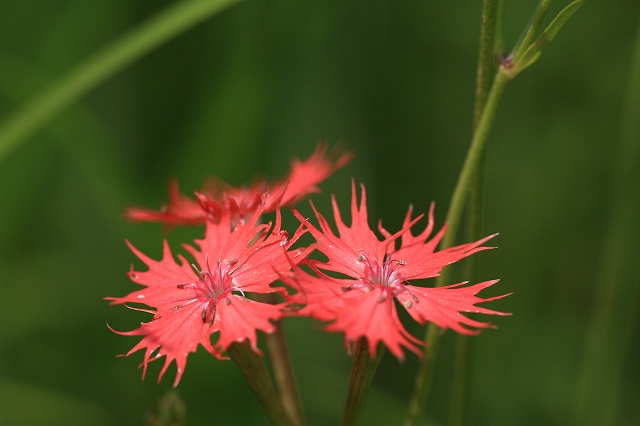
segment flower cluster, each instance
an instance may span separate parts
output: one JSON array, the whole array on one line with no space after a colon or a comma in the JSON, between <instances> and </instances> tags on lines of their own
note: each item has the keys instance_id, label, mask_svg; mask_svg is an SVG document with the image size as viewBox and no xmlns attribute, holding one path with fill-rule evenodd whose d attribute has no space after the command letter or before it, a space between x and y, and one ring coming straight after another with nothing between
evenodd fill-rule
<instances>
[{"instance_id":1,"label":"flower cluster","mask_svg":"<svg viewBox=\"0 0 640 426\"><path fill-rule=\"evenodd\" d=\"M414 216L410 207L400 231L392 234L379 225L380 239L369 226L364 185L358 204L356 186L352 182L351 226L345 225L334 197L333 212L338 233L334 233L325 217L311 204L318 226L314 225L293 207L292 212L301 223L291 235L281 228L280 206L293 203L318 190L318 184L351 160L352 153L328 154L325 145L321 144L306 161L295 160L286 179L271 184L261 181L249 187L234 188L218 180L211 181L192 199L180 193L176 182L169 183L169 203L159 211L137 208L128 209L127 216L132 220L161 222L168 226L201 224L205 226L204 238L184 247L193 262L180 255L175 258L165 239L161 261L149 258L128 242L129 247L146 266L146 271L130 270L129 279L144 287L125 296L107 298L113 304L120 304L153 315L152 319L135 330L115 333L143 337L126 355L144 349L143 377L151 360L166 357L158 381L175 359L177 366L174 387L178 384L185 369L187 356L200 345L220 360L233 343L247 341L258 355L257 332L272 333L276 330L274 322L286 315L306 315L328 323L325 330L343 333L347 344L366 337L371 355L381 341L399 360L404 358L404 347L420 355L423 342L409 334L398 318L397 305L403 306L412 318L420 324L430 321L445 329L449 328L463 334L475 334L492 324L465 317L462 312L502 315L507 314L475 305L502 297L480 298L477 293L498 281L488 281L468 286L463 283L437 288L416 286L413 281L437 276L443 267L489 247L482 245L494 235L478 241L436 251L446 226L429 239L434 227L433 204L429 212L426 228L416 236L410 231L423 215ZM267 303L255 296L270 293L282 295L278 303ZM298 240L306 232L316 240L308 247L299 247ZM275 221L262 223L263 213L274 211ZM309 255L316 250L326 256L324 262ZM272 285L278 280L283 281L289 288Z\"/></svg>"}]
</instances>

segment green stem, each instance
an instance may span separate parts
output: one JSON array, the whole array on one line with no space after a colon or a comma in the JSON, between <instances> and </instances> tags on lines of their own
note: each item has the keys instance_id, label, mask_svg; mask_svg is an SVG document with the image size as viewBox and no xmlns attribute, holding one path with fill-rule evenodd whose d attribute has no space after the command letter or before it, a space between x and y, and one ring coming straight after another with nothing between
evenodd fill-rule
<instances>
[{"instance_id":1,"label":"green stem","mask_svg":"<svg viewBox=\"0 0 640 426\"><path fill-rule=\"evenodd\" d=\"M441 331L436 327L427 327L425 342L431 342L429 351L425 350L421 361L419 367L414 384L414 388L405 420L403 426L415 426L423 407L423 403L426 399L431 386L432 376L429 369L435 364L438 351L438 346L439 342L438 335Z\"/></svg>"},{"instance_id":2,"label":"green stem","mask_svg":"<svg viewBox=\"0 0 640 426\"><path fill-rule=\"evenodd\" d=\"M470 338L470 336L461 335L457 335L455 349L451 397L451 403L449 415L449 425L454 426L460 426L466 424L468 416L469 397L471 386L471 368L472 354L475 340Z\"/></svg>"},{"instance_id":3,"label":"green stem","mask_svg":"<svg viewBox=\"0 0 640 426\"><path fill-rule=\"evenodd\" d=\"M491 83L491 77L494 71L497 57L496 47L501 46L502 42L500 19L504 4L499 5L497 0L484 0L483 8L478 67L476 85L476 95L474 113L474 130L481 120ZM466 422L468 407L469 395L471 387L471 372L472 348L473 342L468 336L458 335L456 341L449 422L450 426L463 426ZM468 200L466 241L474 241L481 238L482 218L484 199L484 179L486 160L486 149L479 160L477 170L473 178ZM467 279L473 282L477 282L479 265L479 257L473 257L467 262L468 268Z\"/></svg>"},{"instance_id":4,"label":"green stem","mask_svg":"<svg viewBox=\"0 0 640 426\"><path fill-rule=\"evenodd\" d=\"M38 97L0 123L0 160L43 125L52 117L94 88L144 55L172 38L223 10L240 0L192 0L175 2L159 13L102 49L55 82Z\"/></svg>"},{"instance_id":5,"label":"green stem","mask_svg":"<svg viewBox=\"0 0 640 426\"><path fill-rule=\"evenodd\" d=\"M637 325L640 290L640 277L637 271L638 252L637 245L640 238L640 203L640 173L640 122L637 118L640 114L640 24L639 26L621 125L621 130L611 188L610 209L600 260L594 295L595 305L588 324L581 372L577 389L574 423L579 425L588 424L609 425L618 424L622 419L616 419L618 401L624 376L625 359L630 360L628 353Z\"/></svg>"},{"instance_id":6,"label":"green stem","mask_svg":"<svg viewBox=\"0 0 640 426\"><path fill-rule=\"evenodd\" d=\"M495 59L505 54L506 51L504 45L504 26L505 6L506 0L498 0L497 8L496 13L496 22L494 44L494 51Z\"/></svg>"},{"instance_id":7,"label":"green stem","mask_svg":"<svg viewBox=\"0 0 640 426\"><path fill-rule=\"evenodd\" d=\"M441 245L442 248L451 247L454 242L464 206L476 173L484 157L487 143L488 135L496 113L500 100L509 78L503 72L497 72L488 95L486 104L474 133L471 144L466 157L450 203L449 210L446 218L447 230ZM440 282L444 284L445 281L441 279Z\"/></svg>"},{"instance_id":8,"label":"green stem","mask_svg":"<svg viewBox=\"0 0 640 426\"><path fill-rule=\"evenodd\" d=\"M474 118L474 135L453 194L446 219L447 231L441 243L441 248L452 247L455 241L464 205L470 193L469 232L472 240L479 238L482 204L482 190L487 138L495 117L500 100L508 81L518 74L509 70L535 41L552 0L541 0L530 24L515 48L511 60L500 66L495 76L484 105L481 100L482 89L479 85ZM434 323L429 323L426 330L424 356L417 374L405 424L411 426L415 424L423 403L426 399L430 383L430 370L432 369L440 333ZM550 42L571 15L585 1L577 0L562 11L552 24L547 34L543 33L545 43ZM466 400L465 389L468 385L466 375L468 359L466 355L459 354L461 377L456 379L460 385L459 389L454 389L457 399ZM445 268L434 284L437 288L450 282L450 270ZM500 1L497 8L491 3L491 13L502 14L504 3ZM450 419L455 424L464 421L464 410ZM501 33L496 35L492 44L493 48L501 45L502 41ZM468 352L468 345L460 343L461 352ZM522 69L534 62L534 57ZM472 263L471 267L474 271L478 267ZM495 16L496 23L499 18ZM538 57L541 51L537 51Z\"/></svg>"},{"instance_id":9,"label":"green stem","mask_svg":"<svg viewBox=\"0 0 640 426\"><path fill-rule=\"evenodd\" d=\"M454 426L461 426L466 424L469 402L469 396L471 388L472 360L475 339L465 335L456 335L456 343L453 373L451 407L449 425ZM469 195L466 236L465 241L475 241L481 238L483 209L484 203L484 180L486 160L486 155L479 165L477 175ZM471 282L479 282L479 275L480 257L473 256L467 260L467 270L465 277Z\"/></svg>"},{"instance_id":10,"label":"green stem","mask_svg":"<svg viewBox=\"0 0 640 426\"><path fill-rule=\"evenodd\" d=\"M479 123L489 90L491 86L491 82L496 61L495 52L495 45L498 13L498 0L484 0L483 6L479 53L476 82L476 87L473 124L475 128Z\"/></svg>"},{"instance_id":11,"label":"green stem","mask_svg":"<svg viewBox=\"0 0 640 426\"><path fill-rule=\"evenodd\" d=\"M275 322L276 332L265 335L265 341L275 380L280 396L281 401L285 410L295 426L300 426L305 424L298 395L297 387L295 382L281 321Z\"/></svg>"},{"instance_id":12,"label":"green stem","mask_svg":"<svg viewBox=\"0 0 640 426\"><path fill-rule=\"evenodd\" d=\"M493 122L502 95L509 79L503 72L498 71L495 77L479 122L475 129L471 144L456 185L449 208L446 220L447 230L440 247L446 248L453 245L464 206L475 176L484 157L489 131ZM405 423L406 426L414 425L421 410L422 404L426 399L428 388L428 378L432 362L435 358L435 353L439 336L438 327L430 322L427 327L424 355L414 385L414 389ZM446 267L436 281L436 286L441 286L449 282L450 271Z\"/></svg>"},{"instance_id":13,"label":"green stem","mask_svg":"<svg viewBox=\"0 0 640 426\"><path fill-rule=\"evenodd\" d=\"M249 343L233 343L228 349L228 354L237 366L249 384L253 391L272 423L277 426L294 426L286 413L276 390L261 357L250 348Z\"/></svg>"},{"instance_id":14,"label":"green stem","mask_svg":"<svg viewBox=\"0 0 640 426\"><path fill-rule=\"evenodd\" d=\"M551 4L552 0L541 0L537 9L533 16L531 21L526 31L525 31L516 45L516 49L512 52L512 56L517 60L535 40L545 18L547 12Z\"/></svg>"},{"instance_id":15,"label":"green stem","mask_svg":"<svg viewBox=\"0 0 640 426\"><path fill-rule=\"evenodd\" d=\"M371 358L368 348L368 344L365 338L360 338L356 343L354 351L354 357L350 379L349 391L342 423L343 426L361 425L364 408L370 387L372 381L383 354L385 347L381 344L378 345L376 356Z\"/></svg>"},{"instance_id":16,"label":"green stem","mask_svg":"<svg viewBox=\"0 0 640 426\"><path fill-rule=\"evenodd\" d=\"M292 367L281 321L274 321L276 331L265 335L265 343L279 396L283 406L287 414L295 426L301 426L305 424ZM274 305L280 302L276 293L268 293L266 294L254 294L255 300Z\"/></svg>"}]
</instances>

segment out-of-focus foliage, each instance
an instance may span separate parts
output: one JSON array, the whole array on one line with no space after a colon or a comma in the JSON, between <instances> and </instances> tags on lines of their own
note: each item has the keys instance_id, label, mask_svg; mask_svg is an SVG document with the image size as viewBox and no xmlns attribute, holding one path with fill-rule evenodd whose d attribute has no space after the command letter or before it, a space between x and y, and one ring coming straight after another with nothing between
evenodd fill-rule
<instances>
[{"instance_id":1,"label":"out-of-focus foliage","mask_svg":"<svg viewBox=\"0 0 640 426\"><path fill-rule=\"evenodd\" d=\"M388 230L397 230L410 202L419 213L436 200L436 216L441 223L470 138L481 1L412 2L272 1L244 1L167 43L109 80L55 118L0 162L0 424L141 424L172 384L170 379L155 383L160 363L151 366L146 381L140 381L139 355L115 359L135 345L136 339L114 335L104 324L127 331L150 316L108 305L102 297L124 295L136 287L125 275L134 259L123 242L126 237L144 252L159 258L163 236L175 247L200 235L200 229L176 229L167 235L155 224L134 225L123 220L122 210L133 203L154 208L165 200L167 181L176 176L185 192L201 186L207 176L216 175L236 185L258 176L283 177L293 156L307 157L321 138L357 152L355 161L322 184L323 194L312 197L319 209L327 212L331 192L345 205L352 177L367 185L372 222L380 217ZM638 1L586 2L538 62L508 86L489 141L485 219L486 233L500 232L497 251L482 253L483 279L502 278L495 291L516 293L490 307L514 313L513 317L494 320L501 329L485 331L477 340L471 415L473 424L565 425L572 414L585 332L595 302L594 285L606 218L622 105L640 9ZM0 3L0 116L5 117L27 103L79 61L166 6L169 1L69 0L53 2L9 0ZM308 422L315 425L336 424L342 410L350 365L339 335L322 333L310 320L290 319L285 324ZM203 351L191 356L179 389L189 424L264 424L267 419L232 363L217 361ZM367 409L367 424L398 424L403 417L418 359L410 355L404 365L387 355L379 369ZM622 425L640 417L640 372L634 356L640 343L636 332L624 368L618 419ZM427 412L437 422L446 419L452 340L448 333L442 340L439 367ZM537 2L530 0L507 4L506 45L514 44ZM557 13L565 4L557 2L550 11Z\"/></svg>"}]
</instances>

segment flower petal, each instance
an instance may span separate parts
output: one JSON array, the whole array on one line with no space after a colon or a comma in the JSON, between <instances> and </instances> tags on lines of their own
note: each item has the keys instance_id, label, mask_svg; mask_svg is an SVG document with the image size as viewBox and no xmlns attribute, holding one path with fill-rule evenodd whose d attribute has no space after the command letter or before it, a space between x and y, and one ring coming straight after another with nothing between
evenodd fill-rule
<instances>
[{"instance_id":1,"label":"flower petal","mask_svg":"<svg viewBox=\"0 0 640 426\"><path fill-rule=\"evenodd\" d=\"M508 296L509 294L485 299L476 296L480 291L498 282L500 280L492 280L465 287L461 287L464 283L435 288L427 288L412 286L406 286L408 293L412 293L417 298L417 302L405 305L407 311L418 323L423 324L429 321L444 329L452 329L461 334L473 335L479 334L481 328L494 328L493 324L474 320L465 316L461 312L487 314L503 316L507 316L511 314L475 306L476 304L493 300ZM476 330L467 328L464 326L477 328Z\"/></svg>"},{"instance_id":2,"label":"flower petal","mask_svg":"<svg viewBox=\"0 0 640 426\"><path fill-rule=\"evenodd\" d=\"M201 318L202 306L198 304L193 304L162 315L156 314L150 322L141 324L140 328L125 333L111 329L118 334L129 336L143 336L142 340L125 355L128 356L144 348L145 352L142 364L144 379L148 363L163 356L167 356L159 374L158 383L174 359L177 365L177 373L172 386L176 387L179 383L185 368L188 354L196 351L199 344L216 357L222 358L219 352L214 349L210 342L210 336L213 331L209 322L203 322Z\"/></svg>"},{"instance_id":3,"label":"flower petal","mask_svg":"<svg viewBox=\"0 0 640 426\"><path fill-rule=\"evenodd\" d=\"M234 187L217 178L209 179L202 190L196 193L197 201L180 193L177 182L173 179L169 184L169 202L158 211L136 207L128 208L124 215L134 222L144 222L148 221L165 223L167 226L204 224L207 220L218 221L224 211L231 211L233 223L248 217L262 204L261 199L265 193L271 192L271 197L264 207L265 212L272 212L280 205L297 202L309 194L319 192L317 185L353 159L354 154L350 152L341 153L337 151L327 153L326 143L319 143L312 155L305 162L295 158L291 164L291 170L288 176L281 181L270 184L264 179L258 180L250 186Z\"/></svg>"},{"instance_id":4,"label":"flower petal","mask_svg":"<svg viewBox=\"0 0 640 426\"><path fill-rule=\"evenodd\" d=\"M203 223L206 219L206 213L202 208L198 202L180 193L177 180L170 180L168 187L168 196L169 202L158 211L145 208L134 207L128 208L125 212L125 216L129 219L135 222L158 222L163 223L169 226L184 225L195 225Z\"/></svg>"},{"instance_id":5,"label":"flower petal","mask_svg":"<svg viewBox=\"0 0 640 426\"><path fill-rule=\"evenodd\" d=\"M219 338L215 344L215 349L222 353L233 343L248 340L253 350L258 354L262 354L257 345L257 341L256 330L260 330L266 333L273 333L276 329L275 325L269 320L279 320L283 315L280 305L272 305L258 302L236 295L231 295L227 300L219 303L216 315L216 320L214 324L213 329L220 332Z\"/></svg>"},{"instance_id":6,"label":"flower petal","mask_svg":"<svg viewBox=\"0 0 640 426\"><path fill-rule=\"evenodd\" d=\"M326 179L337 170L343 167L353 159L354 155L352 152L341 153L337 150L327 153L327 147L326 143L320 142L317 146L314 152L307 160L303 161L296 158L291 162L291 169L288 176L280 182L272 184L270 188L271 200L266 210L270 211L278 205L284 205L288 203L295 203L309 194L321 192L316 185Z\"/></svg>"},{"instance_id":7,"label":"flower petal","mask_svg":"<svg viewBox=\"0 0 640 426\"><path fill-rule=\"evenodd\" d=\"M380 286L367 293L357 290L353 291L343 298L345 305L338 313L336 320L325 327L329 331L343 331L346 343L351 343L362 337L366 337L371 356L375 356L378 343L383 342L390 352L400 360L404 360L404 353L402 348L406 347L421 357L422 351L417 345L422 345L423 342L409 334L398 318L394 298L386 296Z\"/></svg>"}]
</instances>

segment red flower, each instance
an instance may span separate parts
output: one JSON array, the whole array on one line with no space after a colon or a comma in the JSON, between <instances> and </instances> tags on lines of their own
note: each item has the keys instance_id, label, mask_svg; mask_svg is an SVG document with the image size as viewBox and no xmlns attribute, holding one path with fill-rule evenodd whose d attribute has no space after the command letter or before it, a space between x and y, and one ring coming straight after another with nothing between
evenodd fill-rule
<instances>
[{"instance_id":1,"label":"red flower","mask_svg":"<svg viewBox=\"0 0 640 426\"><path fill-rule=\"evenodd\" d=\"M143 363L143 378L150 361L166 355L158 380L163 376L172 361L176 360L177 370L174 386L178 384L185 368L187 355L196 350L199 343L215 357L222 358L222 354L232 343L247 340L258 354L256 330L270 333L276 330L270 321L282 318L281 306L256 302L245 297L245 293L271 293L279 290L270 286L279 276L289 271L291 266L306 256L307 251L299 250L289 258L287 251L303 232L301 226L289 241L286 231L280 229L281 222L278 210L275 225L268 224L256 225L264 206L260 206L248 221L231 228L231 215L223 212L218 223L208 222L204 239L195 241L199 249L185 245L185 249L194 257L195 263L191 265L181 255L176 263L166 240L162 259L158 261L149 258L127 242L130 248L149 269L143 272L131 270L128 275L132 281L146 287L121 298L106 298L113 304L142 303L156 310L132 308L153 314L153 319L134 331L116 333L124 335L143 336L142 340L128 352L126 356L145 348ZM210 336L218 331L219 335L216 345L211 344Z\"/></svg>"},{"instance_id":2,"label":"red flower","mask_svg":"<svg viewBox=\"0 0 640 426\"><path fill-rule=\"evenodd\" d=\"M397 358L404 359L403 346L420 355L422 351L416 346L423 343L408 333L398 318L395 299L403 306L414 320L421 324L430 321L445 329L450 328L462 334L478 334L481 328L493 327L489 323L477 321L464 316L461 312L468 312L499 315L510 315L474 305L497 299L507 295L483 299L476 296L479 291L496 283L497 279L461 288L464 283L437 288L427 288L410 285L410 281L438 276L443 267L479 251L492 248L481 245L495 235L470 243L435 251L444 234L445 226L431 240L427 240L434 227L433 204L430 209L427 227L418 235L413 235L410 229L423 215L412 219L412 208L408 211L401 230L392 235L379 225L379 231L385 238L381 241L369 227L366 203L366 193L363 185L361 200L358 207L355 183L352 182L351 227L342 221L335 197L332 199L334 216L339 235L334 234L326 219L311 204L320 226L316 228L294 210L296 215L317 241L317 249L329 258L327 262L309 261L316 274L310 275L297 268L292 276L283 279L299 293L291 297L292 302L305 305L298 313L329 322L326 330L343 332L347 343L366 336L371 356L375 355L377 344L382 341ZM335 278L319 270L334 272L349 278ZM400 240L400 247L396 249L396 240Z\"/></svg>"},{"instance_id":3,"label":"red flower","mask_svg":"<svg viewBox=\"0 0 640 426\"><path fill-rule=\"evenodd\" d=\"M309 194L319 192L317 185L346 164L354 157L350 152L340 154L336 152L328 153L326 144L320 143L312 155L305 162L295 158L291 164L291 170L288 176L281 181L269 184L265 181L259 181L251 186L233 187L217 178L210 179L201 192L197 194L197 201L181 194L176 181L171 181L169 185L169 203L157 211L141 208L130 208L124 214L133 221L151 221L164 223L170 226L204 224L207 219L217 221L224 211L230 210L233 214L231 224L240 219L247 219L260 206L263 193L271 193L264 208L265 213L274 211L278 205L296 202Z\"/></svg>"}]
</instances>

